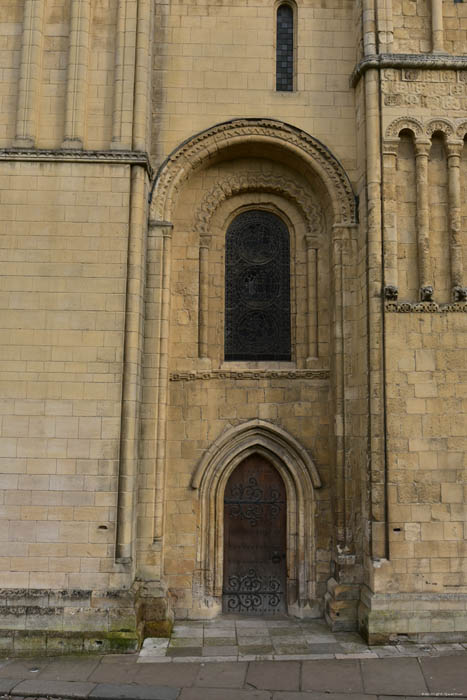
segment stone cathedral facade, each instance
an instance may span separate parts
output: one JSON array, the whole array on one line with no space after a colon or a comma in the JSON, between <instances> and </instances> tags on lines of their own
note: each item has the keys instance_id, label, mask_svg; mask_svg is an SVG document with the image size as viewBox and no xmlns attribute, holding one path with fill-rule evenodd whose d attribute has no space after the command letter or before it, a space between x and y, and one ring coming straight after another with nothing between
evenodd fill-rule
<instances>
[{"instance_id":1,"label":"stone cathedral facade","mask_svg":"<svg viewBox=\"0 0 467 700\"><path fill-rule=\"evenodd\" d=\"M467 28L467 3L441 0L1 0L0 53L0 649L5 653L135 649L143 636L165 635L174 619L212 618L223 613L325 617L332 629L358 629L374 644L404 635L420 640L467 640Z\"/></svg>"}]
</instances>

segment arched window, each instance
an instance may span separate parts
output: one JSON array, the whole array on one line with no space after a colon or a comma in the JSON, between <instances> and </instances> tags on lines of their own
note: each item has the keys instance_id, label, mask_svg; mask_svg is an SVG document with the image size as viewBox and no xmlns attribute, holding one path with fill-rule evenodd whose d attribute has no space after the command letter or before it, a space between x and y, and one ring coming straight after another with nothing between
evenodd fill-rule
<instances>
[{"instance_id":1,"label":"arched window","mask_svg":"<svg viewBox=\"0 0 467 700\"><path fill-rule=\"evenodd\" d=\"M249 210L238 215L230 225L226 235L225 275L225 360L261 361L266 360L289 361L291 357L290 308L290 268L289 233L286 225L276 214L261 210Z\"/></svg>"},{"instance_id":2,"label":"arched window","mask_svg":"<svg viewBox=\"0 0 467 700\"><path fill-rule=\"evenodd\" d=\"M276 37L276 91L293 91L294 65L294 15L293 8L288 4L281 4L277 10Z\"/></svg>"}]
</instances>

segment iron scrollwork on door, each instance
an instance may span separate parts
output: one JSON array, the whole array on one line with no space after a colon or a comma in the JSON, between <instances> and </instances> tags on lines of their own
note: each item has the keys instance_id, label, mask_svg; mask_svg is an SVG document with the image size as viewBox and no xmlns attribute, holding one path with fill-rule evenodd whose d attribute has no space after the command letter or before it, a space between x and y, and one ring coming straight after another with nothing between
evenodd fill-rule
<instances>
[{"instance_id":1,"label":"iron scrollwork on door","mask_svg":"<svg viewBox=\"0 0 467 700\"><path fill-rule=\"evenodd\" d=\"M248 485L238 484L233 485L230 490L230 494L225 496L224 503L229 509L229 515L232 517L247 520L252 527L256 526L260 519L272 520L279 515L283 503L278 490L271 488L267 498L264 494L262 489L258 486L258 482L254 476L250 476L248 480Z\"/></svg>"},{"instance_id":2,"label":"iron scrollwork on door","mask_svg":"<svg viewBox=\"0 0 467 700\"><path fill-rule=\"evenodd\" d=\"M226 235L225 302L225 360L285 360L291 360L290 314L290 272L289 233L283 221L272 212L253 210L240 213L229 227Z\"/></svg>"},{"instance_id":3,"label":"iron scrollwork on door","mask_svg":"<svg viewBox=\"0 0 467 700\"><path fill-rule=\"evenodd\" d=\"M251 568L246 575L241 576L237 575L233 575L229 577L227 586L223 593L226 598L227 610L232 613L251 612L258 610L275 612L281 604L284 594L281 588L281 583L279 579L271 576L259 576L255 569Z\"/></svg>"}]
</instances>

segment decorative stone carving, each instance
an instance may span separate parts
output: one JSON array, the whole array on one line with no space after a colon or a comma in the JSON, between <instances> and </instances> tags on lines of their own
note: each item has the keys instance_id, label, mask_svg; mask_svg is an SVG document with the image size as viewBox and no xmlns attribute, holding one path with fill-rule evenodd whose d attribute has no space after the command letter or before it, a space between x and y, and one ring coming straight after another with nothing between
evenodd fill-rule
<instances>
[{"instance_id":1,"label":"decorative stone carving","mask_svg":"<svg viewBox=\"0 0 467 700\"><path fill-rule=\"evenodd\" d=\"M432 302L433 300L434 289L432 285L427 285L420 288L420 301L425 302Z\"/></svg>"},{"instance_id":2,"label":"decorative stone carving","mask_svg":"<svg viewBox=\"0 0 467 700\"><path fill-rule=\"evenodd\" d=\"M180 186L193 172L227 148L256 140L262 143L276 144L302 159L317 176L329 194L334 214L334 223L355 223L357 219L356 202L350 181L339 162L322 143L305 132L282 122L269 119L238 119L219 124L196 135L173 151L162 165L154 182L151 194L151 218L171 220L174 206Z\"/></svg>"},{"instance_id":3,"label":"decorative stone carving","mask_svg":"<svg viewBox=\"0 0 467 700\"><path fill-rule=\"evenodd\" d=\"M316 370L308 369L300 370L296 369L286 370L269 370L265 369L257 370L224 370L220 370L198 371L174 372L170 374L170 381L185 381L204 380L223 379L238 380L252 379L256 380L263 379L279 379L324 380L328 380L330 376L329 370L325 369Z\"/></svg>"},{"instance_id":4,"label":"decorative stone carving","mask_svg":"<svg viewBox=\"0 0 467 700\"><path fill-rule=\"evenodd\" d=\"M391 301L397 301L398 295L398 289L396 286L392 285L386 285L384 289L384 295L386 300Z\"/></svg>"},{"instance_id":5,"label":"decorative stone carving","mask_svg":"<svg viewBox=\"0 0 467 700\"><path fill-rule=\"evenodd\" d=\"M151 180L153 176L153 171L148 154L144 152L123 150L103 150L61 149L4 148L0 150L0 161L52 162L80 162L93 163L97 162L108 163L136 165L140 165L144 166Z\"/></svg>"},{"instance_id":6,"label":"decorative stone carving","mask_svg":"<svg viewBox=\"0 0 467 700\"><path fill-rule=\"evenodd\" d=\"M454 301L457 302L466 302L467 300L467 287L455 286L453 289L453 293Z\"/></svg>"},{"instance_id":7,"label":"decorative stone carving","mask_svg":"<svg viewBox=\"0 0 467 700\"><path fill-rule=\"evenodd\" d=\"M423 135L425 130L421 121L411 117L401 117L396 119L387 127L385 137L391 139L393 139L398 136L402 130L409 130L413 133L415 137L419 137Z\"/></svg>"},{"instance_id":8,"label":"decorative stone carving","mask_svg":"<svg viewBox=\"0 0 467 700\"><path fill-rule=\"evenodd\" d=\"M392 53L369 56L360 61L353 70L350 82L354 88L363 74L368 70L373 69L402 68L416 71L437 70L467 70L467 56L456 56L429 54L393 54Z\"/></svg>"},{"instance_id":9,"label":"decorative stone carving","mask_svg":"<svg viewBox=\"0 0 467 700\"><path fill-rule=\"evenodd\" d=\"M460 139L464 139L467 133L467 121L462 121L462 122L458 124L456 130L456 134Z\"/></svg>"},{"instance_id":10,"label":"decorative stone carving","mask_svg":"<svg viewBox=\"0 0 467 700\"><path fill-rule=\"evenodd\" d=\"M206 194L195 216L195 230L199 231L201 235L209 231L209 227L212 216L219 205L228 198L244 192L268 192L281 195L295 203L300 210L307 224L307 231L314 234L322 234L325 229L324 216L321 209L304 190L292 180L287 180L278 176L267 176L259 174L245 174L245 176L233 176L226 178L217 184Z\"/></svg>"},{"instance_id":11,"label":"decorative stone carving","mask_svg":"<svg viewBox=\"0 0 467 700\"><path fill-rule=\"evenodd\" d=\"M444 304L439 304L435 302L394 302L386 302L385 309L387 312L398 313L438 313L459 312L467 313L467 303L461 303L455 302Z\"/></svg>"},{"instance_id":12,"label":"decorative stone carving","mask_svg":"<svg viewBox=\"0 0 467 700\"><path fill-rule=\"evenodd\" d=\"M433 133L438 132L445 133L446 137L450 137L455 133L455 128L453 124L447 119L441 118L430 120L425 127L425 131L428 137L432 137Z\"/></svg>"}]
</instances>

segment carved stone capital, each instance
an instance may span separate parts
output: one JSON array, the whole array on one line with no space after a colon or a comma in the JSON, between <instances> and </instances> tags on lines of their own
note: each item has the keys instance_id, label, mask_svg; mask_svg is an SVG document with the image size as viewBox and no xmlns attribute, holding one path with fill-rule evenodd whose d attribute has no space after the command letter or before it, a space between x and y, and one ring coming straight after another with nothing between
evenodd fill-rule
<instances>
[{"instance_id":1,"label":"carved stone capital","mask_svg":"<svg viewBox=\"0 0 467 700\"><path fill-rule=\"evenodd\" d=\"M319 240L318 236L314 235L305 235L304 237L307 250L308 249L315 249L319 248Z\"/></svg>"},{"instance_id":2,"label":"carved stone capital","mask_svg":"<svg viewBox=\"0 0 467 700\"><path fill-rule=\"evenodd\" d=\"M424 138L415 138L415 154L416 158L423 157L428 158L431 146L431 140Z\"/></svg>"},{"instance_id":3,"label":"carved stone capital","mask_svg":"<svg viewBox=\"0 0 467 700\"><path fill-rule=\"evenodd\" d=\"M448 139L446 142L446 148L448 160L453 157L456 158L460 158L464 145L464 141L457 139Z\"/></svg>"},{"instance_id":4,"label":"carved stone capital","mask_svg":"<svg viewBox=\"0 0 467 700\"><path fill-rule=\"evenodd\" d=\"M385 161L391 162L391 157L397 157L399 143L399 139L385 139L383 142L383 154Z\"/></svg>"},{"instance_id":5,"label":"carved stone capital","mask_svg":"<svg viewBox=\"0 0 467 700\"><path fill-rule=\"evenodd\" d=\"M207 249L209 249L211 245L212 237L211 235L205 234L201 234L199 240L199 244L200 248Z\"/></svg>"}]
</instances>

